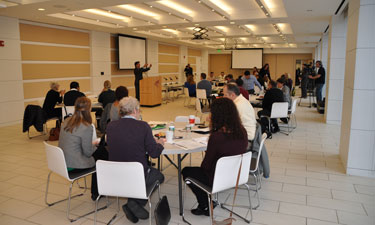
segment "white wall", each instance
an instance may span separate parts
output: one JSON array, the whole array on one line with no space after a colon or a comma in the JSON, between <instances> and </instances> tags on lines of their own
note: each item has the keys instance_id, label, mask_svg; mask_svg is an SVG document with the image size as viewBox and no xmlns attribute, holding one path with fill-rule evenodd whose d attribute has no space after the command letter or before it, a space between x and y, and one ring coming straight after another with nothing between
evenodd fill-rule
<instances>
[{"instance_id":1,"label":"white wall","mask_svg":"<svg viewBox=\"0 0 375 225\"><path fill-rule=\"evenodd\" d=\"M22 78L21 55L20 44L19 21L18 19L4 17L0 17L0 40L4 40L5 46L0 48L0 106L0 126L3 126L21 122L23 118L24 107L23 82Z\"/></svg>"}]
</instances>

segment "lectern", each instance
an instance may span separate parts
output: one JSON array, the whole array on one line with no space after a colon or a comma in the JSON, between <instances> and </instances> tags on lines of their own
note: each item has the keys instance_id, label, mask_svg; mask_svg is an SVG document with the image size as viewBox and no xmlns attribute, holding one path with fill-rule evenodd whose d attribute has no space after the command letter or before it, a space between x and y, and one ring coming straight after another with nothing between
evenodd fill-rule
<instances>
[{"instance_id":1,"label":"lectern","mask_svg":"<svg viewBox=\"0 0 375 225\"><path fill-rule=\"evenodd\" d=\"M152 107L156 106L161 105L162 99L161 76L154 76L152 77L144 77L140 82L140 104L141 106Z\"/></svg>"}]
</instances>

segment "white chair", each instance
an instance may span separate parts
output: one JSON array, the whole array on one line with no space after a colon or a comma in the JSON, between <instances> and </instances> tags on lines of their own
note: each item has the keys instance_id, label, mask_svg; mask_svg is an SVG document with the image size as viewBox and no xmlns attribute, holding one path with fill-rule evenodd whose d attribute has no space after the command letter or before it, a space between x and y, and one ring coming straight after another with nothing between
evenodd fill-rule
<instances>
[{"instance_id":1,"label":"white chair","mask_svg":"<svg viewBox=\"0 0 375 225\"><path fill-rule=\"evenodd\" d=\"M196 89L196 93L197 99L199 99L202 103L205 102L207 103L208 99L207 100L206 90L204 89Z\"/></svg>"},{"instance_id":2,"label":"white chair","mask_svg":"<svg viewBox=\"0 0 375 225\"><path fill-rule=\"evenodd\" d=\"M63 106L62 109L62 120L63 122L66 116L71 116L73 115L75 111L75 107L73 106Z\"/></svg>"},{"instance_id":3,"label":"white chair","mask_svg":"<svg viewBox=\"0 0 375 225\"><path fill-rule=\"evenodd\" d=\"M209 112L203 112L202 110L202 106L200 101L197 97L196 101L196 105L195 103L196 109L196 115L200 114L200 120L202 120L203 113L204 114L209 114Z\"/></svg>"},{"instance_id":4,"label":"white chair","mask_svg":"<svg viewBox=\"0 0 375 225\"><path fill-rule=\"evenodd\" d=\"M179 122L188 123L189 121L189 116L176 116L175 118L175 122ZM195 117L195 123L198 124L200 123L200 119L199 117Z\"/></svg>"},{"instance_id":5,"label":"white chair","mask_svg":"<svg viewBox=\"0 0 375 225\"><path fill-rule=\"evenodd\" d=\"M46 153L47 163L48 161L48 167L50 171L48 175L45 196L45 202L48 206L52 206L58 203L68 200L67 207L67 217L70 222L74 222L83 217L91 214L96 211L92 211L85 214L77 217L73 219L70 216L70 207L71 199L76 197L81 196L85 193L87 189L86 178L89 175L95 173L95 168L90 168L83 170L79 170L79 172L72 171L68 172L64 154L61 148L54 146L44 142ZM48 198L48 191L49 187L50 177L52 173L56 173L66 179L70 182L69 193L68 198L51 203L48 203L47 196ZM83 193L71 196L73 183L83 177L85 182L85 187ZM101 211L107 206L100 208Z\"/></svg>"},{"instance_id":6,"label":"white chair","mask_svg":"<svg viewBox=\"0 0 375 225\"><path fill-rule=\"evenodd\" d=\"M269 125L268 128L270 133L271 131L271 119L287 118L288 116L288 102L276 102L272 104L271 116L262 115L261 117L269 118L268 119ZM290 131L290 127L288 122L288 128L287 126L288 131L285 133L286 132L281 132L287 135L289 135Z\"/></svg>"},{"instance_id":7,"label":"white chair","mask_svg":"<svg viewBox=\"0 0 375 225\"><path fill-rule=\"evenodd\" d=\"M252 208L250 194L250 189L247 184L249 176L252 152L248 152L242 155L237 155L225 157L220 158L217 162L214 176L212 188L205 185L198 181L194 179L189 177L185 179L184 202L185 202L186 192L186 184L192 184L204 191L208 194L209 210L210 214L211 203L210 198L214 198L212 197L220 192L221 192L235 187L242 158L242 163L239 181L238 186L244 185L248 189L249 207L251 217L250 221L234 212L232 213L244 220L245 222L250 223L253 217L252 214ZM222 208L231 211L222 204L220 204ZM212 221L213 215L211 215L210 220L210 224L212 225ZM186 221L183 212L183 221Z\"/></svg>"},{"instance_id":8,"label":"white chair","mask_svg":"<svg viewBox=\"0 0 375 225\"><path fill-rule=\"evenodd\" d=\"M259 151L256 158L252 158L251 160L252 160L250 168L249 173L250 174L254 177L255 181L255 189L257 197L258 203L253 209L257 209L260 205L260 199L259 192L258 192L261 187L261 174L259 168L259 163L261 154L265 141L267 138L267 134L265 133L263 133L261 143L259 147Z\"/></svg>"},{"instance_id":9,"label":"white chair","mask_svg":"<svg viewBox=\"0 0 375 225\"><path fill-rule=\"evenodd\" d=\"M289 120L288 123L290 120L291 126L291 128L294 129L297 127L297 122L295 112L296 112L297 100L298 99L293 99L292 102L291 108L289 112L288 111L289 116ZM293 125L292 117L293 117L294 123Z\"/></svg>"},{"instance_id":10,"label":"white chair","mask_svg":"<svg viewBox=\"0 0 375 225\"><path fill-rule=\"evenodd\" d=\"M96 163L98 188L99 195L96 201L95 207L94 224L96 224L97 218L98 201L101 196L110 196L117 197L118 213L120 208L119 205L119 197L129 198L146 199L148 200L149 208L149 224L151 225L152 221L151 218L151 204L150 197L156 187L158 187L159 200L160 198L160 185L158 181L155 182L150 189L147 189L145 179L143 165L138 162L118 162L98 160ZM118 216L115 214L110 221L111 222Z\"/></svg>"},{"instance_id":11,"label":"white chair","mask_svg":"<svg viewBox=\"0 0 375 225\"><path fill-rule=\"evenodd\" d=\"M185 97L184 102L184 106L189 106L190 104L191 99L195 97L190 97L189 93L189 89L187 87L183 87L185 88L183 89ZM188 104L186 104L186 100L188 100Z\"/></svg>"}]
</instances>

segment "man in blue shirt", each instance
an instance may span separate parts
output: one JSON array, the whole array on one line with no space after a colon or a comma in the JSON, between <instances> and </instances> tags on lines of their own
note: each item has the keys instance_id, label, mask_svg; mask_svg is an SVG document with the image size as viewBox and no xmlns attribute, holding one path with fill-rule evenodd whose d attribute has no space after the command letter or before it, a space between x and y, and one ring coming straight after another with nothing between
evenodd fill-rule
<instances>
[{"instance_id":1,"label":"man in blue shirt","mask_svg":"<svg viewBox=\"0 0 375 225\"><path fill-rule=\"evenodd\" d=\"M248 91L249 94L253 94L255 93L254 86L255 85L262 89L262 87L260 83L259 83L254 75L251 75L249 71L245 71L243 78L242 76L243 83L244 81L243 88Z\"/></svg>"},{"instance_id":2,"label":"man in blue shirt","mask_svg":"<svg viewBox=\"0 0 375 225\"><path fill-rule=\"evenodd\" d=\"M210 82L207 80L206 79L206 75L205 73L201 73L201 80L197 85L197 89L204 89L206 90L206 94L207 98L209 98L211 94L212 90L212 86Z\"/></svg>"}]
</instances>

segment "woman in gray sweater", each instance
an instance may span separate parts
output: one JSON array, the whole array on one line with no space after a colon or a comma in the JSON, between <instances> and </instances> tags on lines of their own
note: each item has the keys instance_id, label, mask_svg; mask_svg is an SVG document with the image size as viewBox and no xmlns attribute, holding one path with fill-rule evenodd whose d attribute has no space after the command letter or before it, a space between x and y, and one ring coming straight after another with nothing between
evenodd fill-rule
<instances>
[{"instance_id":1,"label":"woman in gray sweater","mask_svg":"<svg viewBox=\"0 0 375 225\"><path fill-rule=\"evenodd\" d=\"M95 162L98 158L98 154L96 151L97 140L93 140L95 130L92 124L91 111L91 101L86 97L79 97L75 103L75 111L72 117L65 120L61 128L59 140L59 147L63 150L67 166L69 172L82 170L95 167ZM96 174L93 174L91 188L92 199L95 200L98 195L97 187Z\"/></svg>"}]
</instances>

